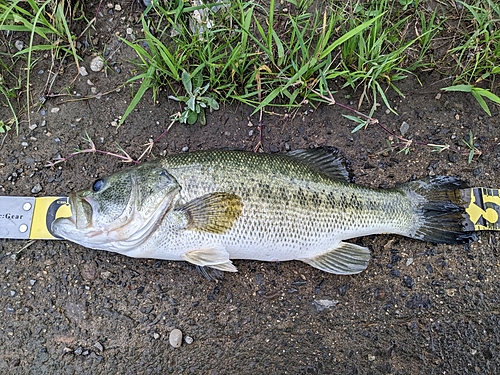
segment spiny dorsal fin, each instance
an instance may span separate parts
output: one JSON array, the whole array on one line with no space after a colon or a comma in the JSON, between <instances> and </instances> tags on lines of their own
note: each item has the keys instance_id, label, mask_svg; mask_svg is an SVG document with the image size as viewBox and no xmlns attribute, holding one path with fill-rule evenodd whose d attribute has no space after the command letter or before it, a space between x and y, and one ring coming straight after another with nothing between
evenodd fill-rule
<instances>
[{"instance_id":1,"label":"spiny dorsal fin","mask_svg":"<svg viewBox=\"0 0 500 375\"><path fill-rule=\"evenodd\" d=\"M198 266L209 267L223 271L232 272L237 272L237 268L233 264L229 258L229 253L222 247L219 248L216 247L212 248L208 248L193 250L188 252L183 255L183 258L187 261Z\"/></svg>"},{"instance_id":2,"label":"spiny dorsal fin","mask_svg":"<svg viewBox=\"0 0 500 375\"><path fill-rule=\"evenodd\" d=\"M341 154L338 149L331 147L329 148L303 149L289 152L287 155L300 160L311 167L320 172L335 180L352 182L353 178L352 172L350 170L349 163Z\"/></svg>"},{"instance_id":3,"label":"spiny dorsal fin","mask_svg":"<svg viewBox=\"0 0 500 375\"><path fill-rule=\"evenodd\" d=\"M304 262L314 267L329 273L345 275L356 274L365 270L368 265L371 256L368 248L345 242L341 242L338 246L328 252L309 259L300 259Z\"/></svg>"},{"instance_id":4,"label":"spiny dorsal fin","mask_svg":"<svg viewBox=\"0 0 500 375\"><path fill-rule=\"evenodd\" d=\"M212 233L221 234L229 230L240 216L242 211L243 205L241 198L237 195L220 192L215 192L197 198L177 208L176 211L185 213L187 222L186 229L210 232Z\"/></svg>"}]
</instances>

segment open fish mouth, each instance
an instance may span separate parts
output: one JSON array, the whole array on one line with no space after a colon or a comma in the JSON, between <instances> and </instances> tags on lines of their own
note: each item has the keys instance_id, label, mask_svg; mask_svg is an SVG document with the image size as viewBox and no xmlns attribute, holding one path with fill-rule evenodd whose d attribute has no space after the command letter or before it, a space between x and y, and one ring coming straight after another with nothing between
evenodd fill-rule
<instances>
[{"instance_id":1,"label":"open fish mouth","mask_svg":"<svg viewBox=\"0 0 500 375\"><path fill-rule=\"evenodd\" d=\"M84 198L80 197L75 193L71 193L68 199L72 212L72 216L68 218L75 226L76 229L83 229L87 228L92 225L92 219L94 210L96 203L92 201L88 198Z\"/></svg>"}]
</instances>

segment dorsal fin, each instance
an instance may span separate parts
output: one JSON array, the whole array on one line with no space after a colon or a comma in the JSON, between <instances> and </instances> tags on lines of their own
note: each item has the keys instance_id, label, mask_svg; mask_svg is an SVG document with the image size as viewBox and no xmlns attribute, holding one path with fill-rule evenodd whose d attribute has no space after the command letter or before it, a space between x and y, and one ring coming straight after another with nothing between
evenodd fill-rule
<instances>
[{"instance_id":1,"label":"dorsal fin","mask_svg":"<svg viewBox=\"0 0 500 375\"><path fill-rule=\"evenodd\" d=\"M333 147L324 148L306 149L302 149L289 152L287 155L300 160L309 166L335 180L342 181L353 182L353 175L349 163L337 149Z\"/></svg>"}]
</instances>

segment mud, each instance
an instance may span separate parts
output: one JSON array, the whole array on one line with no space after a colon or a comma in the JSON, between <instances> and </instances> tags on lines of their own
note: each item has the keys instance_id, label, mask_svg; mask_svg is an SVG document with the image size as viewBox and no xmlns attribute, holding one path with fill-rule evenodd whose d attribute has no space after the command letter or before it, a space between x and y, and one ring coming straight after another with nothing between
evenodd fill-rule
<instances>
[{"instance_id":1,"label":"mud","mask_svg":"<svg viewBox=\"0 0 500 375\"><path fill-rule=\"evenodd\" d=\"M226 274L220 282L209 281L187 263L128 258L107 252L89 250L68 242L0 240L0 373L11 374L327 374L494 374L499 372L500 323L499 234L481 233L478 241L469 245L436 245L391 235L369 236L353 241L372 249L373 258L367 271L355 276L330 275L299 262L269 263L250 261L234 261L240 273ZM466 156L449 151L432 152L430 148L413 144L409 155L388 149L389 135L376 125L352 134L355 124L341 115L353 113L335 106L303 107L289 114L263 116L263 151L276 152L321 146L337 146L350 161L359 184L386 187L431 174L458 176L473 186L500 187L499 107L488 117L470 96L443 92L438 100L441 77L436 73L423 73L417 81L409 78L400 87L406 98L388 93L398 116L381 107L374 116L397 135L403 121L410 126L405 138L436 144L448 144L463 149L472 129L476 147L484 153L469 164ZM32 129L24 122L18 134L9 131L0 150L0 182L2 195L59 195L88 186L95 180L125 166L118 158L99 154L80 154L53 168L43 167L47 162L88 146L84 138L87 133L99 149L115 152L118 145L136 159L144 149L143 145L163 132L171 115L181 109L162 92L154 104L148 92L121 128L110 125L121 116L131 99L129 87L91 100L69 101L67 96L49 97L40 109L30 113ZM258 114L251 115L253 109L233 103L207 116L207 126L176 124L154 147L151 157L166 153L228 147L252 150L258 142ZM107 30L109 15L97 21L96 28L105 35L119 71L93 72L88 69L92 56L87 53L83 63L90 75L77 78L70 92L86 96L94 86L102 94L119 85L135 71L129 61L134 55ZM33 92L42 95L51 61L39 62L45 73L34 74ZM175 349L169 344L169 333L176 327L193 340ZM70 68L56 80L51 92L59 95L75 74ZM334 95L339 102L355 106L359 93L340 91ZM117 22L112 29L124 31L127 22ZM7 107L1 107L2 118L8 116ZM41 192L31 193L39 183Z\"/></svg>"}]
</instances>

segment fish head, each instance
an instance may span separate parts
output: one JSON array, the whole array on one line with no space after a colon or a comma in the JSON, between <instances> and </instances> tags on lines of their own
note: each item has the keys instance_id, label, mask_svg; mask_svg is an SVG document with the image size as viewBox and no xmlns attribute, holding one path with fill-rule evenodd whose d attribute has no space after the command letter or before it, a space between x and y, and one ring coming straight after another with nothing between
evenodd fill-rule
<instances>
[{"instance_id":1,"label":"fish head","mask_svg":"<svg viewBox=\"0 0 500 375\"><path fill-rule=\"evenodd\" d=\"M180 187L174 177L157 161L153 161L120 171L108 177L96 180L91 188L71 193L68 200L71 208L72 217L56 219L52 225L52 232L57 236L90 248L108 250L123 253L136 247L147 239L164 217L172 208L178 199Z\"/></svg>"}]
</instances>

